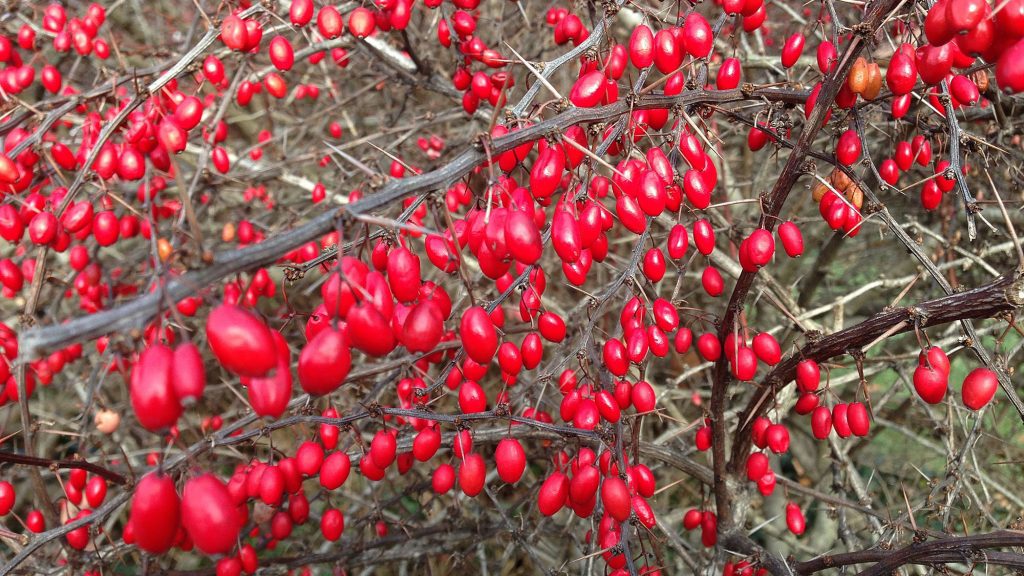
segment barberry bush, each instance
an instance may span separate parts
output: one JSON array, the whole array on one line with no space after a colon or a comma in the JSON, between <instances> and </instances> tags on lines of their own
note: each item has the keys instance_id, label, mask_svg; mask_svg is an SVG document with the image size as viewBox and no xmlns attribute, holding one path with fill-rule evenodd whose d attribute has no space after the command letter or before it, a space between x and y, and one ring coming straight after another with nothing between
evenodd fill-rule
<instances>
[{"instance_id":1,"label":"barberry bush","mask_svg":"<svg viewBox=\"0 0 1024 576\"><path fill-rule=\"evenodd\" d=\"M1014 314L1024 302L1024 253L1016 229L1023 224L1024 0L766 0L665 1L402 0L132 1L119 2L7 2L0 22L0 311L0 574L637 574L1007 573L1024 569L1020 464L1024 407L1014 380L1024 339Z\"/></svg>"}]
</instances>

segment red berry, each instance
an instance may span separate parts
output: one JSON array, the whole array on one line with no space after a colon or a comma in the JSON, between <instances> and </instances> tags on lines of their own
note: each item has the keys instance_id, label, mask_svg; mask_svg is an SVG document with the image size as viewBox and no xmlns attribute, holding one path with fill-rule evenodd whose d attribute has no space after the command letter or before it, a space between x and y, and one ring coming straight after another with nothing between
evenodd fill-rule
<instances>
[{"instance_id":1,"label":"red berry","mask_svg":"<svg viewBox=\"0 0 1024 576\"><path fill-rule=\"evenodd\" d=\"M792 67L800 57L803 51L805 43L805 37L799 33L795 33L788 38L783 48L781 57L783 67L788 68Z\"/></svg>"},{"instance_id":2,"label":"red berry","mask_svg":"<svg viewBox=\"0 0 1024 576\"><path fill-rule=\"evenodd\" d=\"M767 456L761 452L754 452L749 455L746 464L746 469L748 480L756 482L769 471L769 461Z\"/></svg>"},{"instance_id":3,"label":"red berry","mask_svg":"<svg viewBox=\"0 0 1024 576\"><path fill-rule=\"evenodd\" d=\"M774 336L766 332L763 332L756 335L752 341L752 347L758 359L770 366L776 365L781 359L782 353L781 348Z\"/></svg>"},{"instance_id":4,"label":"red berry","mask_svg":"<svg viewBox=\"0 0 1024 576\"><path fill-rule=\"evenodd\" d=\"M131 373L129 388L132 407L139 421L147 430L158 431L168 428L175 424L182 412L182 407L174 389L172 370L174 363L174 353L170 348L159 343L143 350Z\"/></svg>"},{"instance_id":5,"label":"red berry","mask_svg":"<svg viewBox=\"0 0 1024 576\"><path fill-rule=\"evenodd\" d=\"M255 315L237 306L226 304L222 304L213 310L208 317L206 325L207 336L210 346L221 365L237 375L259 377L265 375L276 366L275 344L270 329Z\"/></svg>"},{"instance_id":6,"label":"red berry","mask_svg":"<svg viewBox=\"0 0 1024 576\"><path fill-rule=\"evenodd\" d=\"M569 491L569 480L567 476L560 472L553 472L543 483L538 493L538 508L542 515L547 516L551 516L558 512L565 504Z\"/></svg>"},{"instance_id":7,"label":"red berry","mask_svg":"<svg viewBox=\"0 0 1024 576\"><path fill-rule=\"evenodd\" d=\"M866 406L860 402L855 402L850 404L847 410L847 420L851 431L855 436L862 437L866 437L870 430L870 417Z\"/></svg>"},{"instance_id":8,"label":"red berry","mask_svg":"<svg viewBox=\"0 0 1024 576\"><path fill-rule=\"evenodd\" d=\"M308 393L316 396L329 394L341 386L348 374L351 364L351 351L344 334L339 330L328 328L321 331L303 348L298 361L298 374L301 387Z\"/></svg>"},{"instance_id":9,"label":"red berry","mask_svg":"<svg viewBox=\"0 0 1024 576\"><path fill-rule=\"evenodd\" d=\"M495 453L495 457L496 467L500 478L506 483L513 484L519 481L525 469L526 463L526 457L525 452L518 440L511 438L505 438L498 443Z\"/></svg>"},{"instance_id":10,"label":"red berry","mask_svg":"<svg viewBox=\"0 0 1024 576\"><path fill-rule=\"evenodd\" d=\"M89 481L85 490L85 494L88 505L92 508L96 508L100 506L105 499L107 492L107 483L105 479L98 476L94 476Z\"/></svg>"},{"instance_id":11,"label":"red berry","mask_svg":"<svg viewBox=\"0 0 1024 576\"><path fill-rule=\"evenodd\" d=\"M788 451L790 440L788 429L783 424L773 424L765 430L765 438L767 446L776 454L781 454Z\"/></svg>"},{"instance_id":12,"label":"red berry","mask_svg":"<svg viewBox=\"0 0 1024 576\"><path fill-rule=\"evenodd\" d=\"M442 438L440 433L434 426L428 426L419 432L414 440L413 447L413 454L417 461L424 462L432 458L440 446Z\"/></svg>"},{"instance_id":13,"label":"red berry","mask_svg":"<svg viewBox=\"0 0 1024 576\"><path fill-rule=\"evenodd\" d=\"M307 25L311 20L315 10L313 0L292 0L289 12L290 19L293 25L300 27Z\"/></svg>"},{"instance_id":14,"label":"red berry","mask_svg":"<svg viewBox=\"0 0 1024 576\"><path fill-rule=\"evenodd\" d=\"M741 73L741 64L738 58L727 58L722 63L718 71L716 78L716 87L720 90L728 90L737 88L739 86Z\"/></svg>"},{"instance_id":15,"label":"red berry","mask_svg":"<svg viewBox=\"0 0 1024 576\"><path fill-rule=\"evenodd\" d=\"M699 527L704 514L699 510L695 509L690 509L684 514L683 525L686 530L692 530Z\"/></svg>"},{"instance_id":16,"label":"red berry","mask_svg":"<svg viewBox=\"0 0 1024 576\"><path fill-rule=\"evenodd\" d=\"M208 473L190 480L186 483L182 499L182 524L195 545L207 555L228 553L236 544L242 526L235 506L223 482Z\"/></svg>"},{"instance_id":17,"label":"red berry","mask_svg":"<svg viewBox=\"0 0 1024 576\"><path fill-rule=\"evenodd\" d=\"M930 404L936 404L942 401L948 387L948 373L944 373L940 369L936 369L925 366L918 366L913 375L913 381L914 387L919 396L926 402Z\"/></svg>"},{"instance_id":18,"label":"red berry","mask_svg":"<svg viewBox=\"0 0 1024 576\"><path fill-rule=\"evenodd\" d=\"M989 403L993 398L998 386L998 377L995 372L990 369L983 367L972 370L964 380L962 387L962 400L965 406L973 410L979 410Z\"/></svg>"},{"instance_id":19,"label":"red berry","mask_svg":"<svg viewBox=\"0 0 1024 576\"><path fill-rule=\"evenodd\" d=\"M12 484L6 481L0 481L0 516L4 516L10 512L15 503L15 491Z\"/></svg>"},{"instance_id":20,"label":"red berry","mask_svg":"<svg viewBox=\"0 0 1024 576\"><path fill-rule=\"evenodd\" d=\"M654 36L649 27L643 23L635 27L631 34L629 45L629 52L630 60L634 67L641 69L649 67L654 61Z\"/></svg>"},{"instance_id":21,"label":"red berry","mask_svg":"<svg viewBox=\"0 0 1024 576\"><path fill-rule=\"evenodd\" d=\"M338 540L341 536L344 530L344 516L341 510L331 508L325 512L321 518L321 533L325 539L332 542Z\"/></svg>"},{"instance_id":22,"label":"red berry","mask_svg":"<svg viewBox=\"0 0 1024 576\"><path fill-rule=\"evenodd\" d=\"M491 361L498 347L498 337L491 319L482 307L475 306L467 309L463 314L460 326L460 338L468 356L475 361L485 365Z\"/></svg>"},{"instance_id":23,"label":"red berry","mask_svg":"<svg viewBox=\"0 0 1024 576\"><path fill-rule=\"evenodd\" d=\"M441 464L434 472L432 476L432 486L435 492L440 495L446 493L454 486L455 480L455 470L450 464Z\"/></svg>"},{"instance_id":24,"label":"red berry","mask_svg":"<svg viewBox=\"0 0 1024 576\"><path fill-rule=\"evenodd\" d=\"M840 438L847 438L852 434L852 430L849 424L849 406L844 403L840 403L833 406L832 413L832 425L837 434Z\"/></svg>"},{"instance_id":25,"label":"red berry","mask_svg":"<svg viewBox=\"0 0 1024 576\"><path fill-rule=\"evenodd\" d=\"M628 488L625 482L617 477L613 476L605 478L601 488L601 498L606 512L612 516L617 522L623 522L628 519L631 511L631 501Z\"/></svg>"},{"instance_id":26,"label":"red berry","mask_svg":"<svg viewBox=\"0 0 1024 576\"><path fill-rule=\"evenodd\" d=\"M832 429L832 413L827 406L818 406L813 410L811 420L812 434L819 440L827 438Z\"/></svg>"},{"instance_id":27,"label":"red berry","mask_svg":"<svg viewBox=\"0 0 1024 576\"><path fill-rule=\"evenodd\" d=\"M820 382L820 370L817 363L810 359L799 362L796 369L796 381L800 390L804 392L812 392L818 389Z\"/></svg>"},{"instance_id":28,"label":"red berry","mask_svg":"<svg viewBox=\"0 0 1024 576\"><path fill-rule=\"evenodd\" d=\"M804 533L806 526L806 522L802 511L799 506L791 502L786 505L786 521L788 529L795 535L799 536Z\"/></svg>"},{"instance_id":29,"label":"red berry","mask_svg":"<svg viewBox=\"0 0 1024 576\"><path fill-rule=\"evenodd\" d=\"M474 453L465 456L459 467L458 474L458 479L460 487L465 495L470 497L474 497L482 491L485 483L486 473L486 466L483 458L480 454Z\"/></svg>"},{"instance_id":30,"label":"red berry","mask_svg":"<svg viewBox=\"0 0 1024 576\"><path fill-rule=\"evenodd\" d=\"M703 58L709 55L711 51L714 38L712 29L706 18L697 12L691 12L686 18L684 22L683 33L683 41L687 52L695 58Z\"/></svg>"},{"instance_id":31,"label":"red berry","mask_svg":"<svg viewBox=\"0 0 1024 576\"><path fill-rule=\"evenodd\" d=\"M844 165L849 166L859 159L861 152L861 143L859 133L855 130L851 129L844 132L840 137L836 145L836 157L839 163Z\"/></svg>"},{"instance_id":32,"label":"red berry","mask_svg":"<svg viewBox=\"0 0 1024 576\"><path fill-rule=\"evenodd\" d=\"M320 484L328 490L335 490L344 484L348 477L351 469L351 461L349 456L345 452L340 451L329 454L323 461L319 474Z\"/></svg>"},{"instance_id":33,"label":"red berry","mask_svg":"<svg viewBox=\"0 0 1024 576\"><path fill-rule=\"evenodd\" d=\"M709 265L704 270L702 274L702 285L705 291L709 296L716 297L720 296L724 290L724 281L721 275L715 267Z\"/></svg>"}]
</instances>

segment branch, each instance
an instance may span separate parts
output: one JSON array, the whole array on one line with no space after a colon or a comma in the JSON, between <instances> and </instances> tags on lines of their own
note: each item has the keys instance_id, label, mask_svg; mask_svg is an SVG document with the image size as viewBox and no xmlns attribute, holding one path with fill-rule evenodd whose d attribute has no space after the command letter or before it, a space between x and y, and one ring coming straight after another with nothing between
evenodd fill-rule
<instances>
[{"instance_id":1,"label":"branch","mask_svg":"<svg viewBox=\"0 0 1024 576\"><path fill-rule=\"evenodd\" d=\"M870 187L861 185L864 195L872 204L881 207L877 213L889 229L905 248L912 254L947 295L955 293L953 288L936 264L926 255L922 249L895 220ZM981 346L979 337L971 321L964 318L961 322L964 332L971 343L971 348L982 362L997 373L1000 386L1016 410L1022 422L1024 422L1024 404L1010 379L1009 375L1003 367L995 363L985 348ZM863 134L864 124L862 117L855 111L854 116L859 134ZM870 157L866 139L861 137L865 157ZM848 171L844 170L848 176L852 174ZM962 175L958 168L956 173Z\"/></svg>"},{"instance_id":2,"label":"branch","mask_svg":"<svg viewBox=\"0 0 1024 576\"><path fill-rule=\"evenodd\" d=\"M142 325L154 318L165 301L177 302L224 278L252 268L271 264L284 254L335 229L336 220L351 215L370 213L415 194L444 188L461 178L487 159L483 151L472 147L460 154L444 167L416 176L390 181L377 192L360 201L322 214L304 224L250 247L216 254L212 265L168 281L162 294L158 290L120 306L73 320L65 324L27 330L19 334L19 353L24 361L38 358L54 350L114 332L124 332ZM703 103L727 103L748 100L763 100L796 103L806 101L807 91L772 88L759 88L747 93L739 89L724 91L687 91L677 96L649 95L637 100L632 107L626 101L591 109L572 108L552 118L493 140L490 145L492 155L505 152L525 143L537 140L552 132L561 132L573 125L601 121L624 115L635 109L669 108L673 106Z\"/></svg>"},{"instance_id":3,"label":"branch","mask_svg":"<svg viewBox=\"0 0 1024 576\"><path fill-rule=\"evenodd\" d=\"M857 564L877 563L872 567L860 572L857 576L876 576L889 573L906 564L925 564L968 563L1005 565L1019 569L1024 567L1024 555L1013 553L983 552L985 549L1015 546L1024 546L1024 532L1006 530L977 535L948 537L928 542L917 542L895 551L874 549L831 555L826 555L793 565L794 571L799 574L811 574L828 569Z\"/></svg>"},{"instance_id":4,"label":"branch","mask_svg":"<svg viewBox=\"0 0 1024 576\"><path fill-rule=\"evenodd\" d=\"M603 19L594 26L587 38L577 46L550 62L545 63L541 76L545 81L549 80L562 66L582 55L589 49L602 41L606 30L606 19ZM517 117L522 117L526 109L531 104L543 85L542 80L532 84L520 101L512 109L512 114ZM615 5L620 7L624 2L624 0L616 0Z\"/></svg>"},{"instance_id":5,"label":"branch","mask_svg":"<svg viewBox=\"0 0 1024 576\"><path fill-rule=\"evenodd\" d=\"M979 288L942 297L911 306L880 312L856 325L810 343L777 365L763 380L762 392L751 399L739 419L740 425L733 448L731 468L736 469L750 449L753 420L769 406L767 400L795 378L796 364L805 359L811 359L820 363L862 347L884 334L894 335L912 330L915 326L924 327L971 319L988 318L1012 311L1024 304L1024 276L1016 274L1002 277Z\"/></svg>"},{"instance_id":6,"label":"branch","mask_svg":"<svg viewBox=\"0 0 1024 576\"><path fill-rule=\"evenodd\" d=\"M82 469L95 475L100 476L113 483L120 485L128 483L128 479L118 473L93 463L84 460L62 459L58 460L34 457L0 450L0 462L8 462L14 464L48 468L55 471L61 469Z\"/></svg>"},{"instance_id":7,"label":"branch","mask_svg":"<svg viewBox=\"0 0 1024 576\"><path fill-rule=\"evenodd\" d=\"M457 528L445 521L439 526L433 526L417 530L407 530L366 542L358 536L343 539L333 544L329 552L271 558L262 561L269 567L260 570L260 574L278 574L305 566L340 564L352 568L405 560L427 556L448 555L464 547L484 541L507 531L504 527L492 526ZM212 567L203 570L167 572L169 576L208 576L216 573L216 569Z\"/></svg>"},{"instance_id":8,"label":"branch","mask_svg":"<svg viewBox=\"0 0 1024 576\"><path fill-rule=\"evenodd\" d=\"M874 0L868 6L861 29L870 32L855 35L836 70L823 82L810 117L773 188L765 201L759 226L769 231L773 231L782 208L793 186L803 171L803 164L812 144L859 53L864 49L870 35L874 34L888 15L898 4L897 0ZM716 476L715 497L720 531L728 532L733 525L730 497L725 476L725 395L729 377L726 357L722 356L716 364L710 403L713 421L718 428L718 433L713 435L713 463ZM718 331L719 341L724 341L726 335L734 330L734 324L738 318L757 272L744 272L737 281Z\"/></svg>"},{"instance_id":9,"label":"branch","mask_svg":"<svg viewBox=\"0 0 1024 576\"><path fill-rule=\"evenodd\" d=\"M277 420L266 425L239 432L260 419L256 414L250 414L225 427L216 434L202 439L163 464L162 470L170 474L194 462L197 457L219 447L253 442L277 430L301 424L328 424L343 427L362 420L378 417L383 414L420 418L449 423L492 420L502 418L494 411L459 415L438 414L420 410L408 410L393 408L381 408L376 410L364 410L339 418L331 418L310 414L299 414ZM574 437L581 441L596 444L600 442L596 432L540 422L532 419L508 415L507 420L523 426L502 425L496 428L474 431L474 441L479 444L494 443L505 437L556 439ZM89 515L34 536L14 557L0 568L0 574L8 574L44 545L60 538L79 527L101 522L129 500L133 492L125 488ZM412 449L413 435L406 435L398 441L397 451L404 452ZM289 402L289 409L299 409L309 401L309 396L304 394ZM455 430L443 433L443 445L450 446L454 442ZM364 375L380 371L376 369L368 369ZM362 453L352 453L352 457L359 458Z\"/></svg>"}]
</instances>

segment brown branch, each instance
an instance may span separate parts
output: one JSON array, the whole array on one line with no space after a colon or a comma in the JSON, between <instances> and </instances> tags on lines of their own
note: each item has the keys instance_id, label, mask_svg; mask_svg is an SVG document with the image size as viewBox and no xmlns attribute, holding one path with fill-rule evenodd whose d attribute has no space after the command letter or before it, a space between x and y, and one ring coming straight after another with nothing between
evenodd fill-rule
<instances>
[{"instance_id":1,"label":"brown branch","mask_svg":"<svg viewBox=\"0 0 1024 576\"><path fill-rule=\"evenodd\" d=\"M81 469L103 478L115 484L122 485L130 482L124 476L104 467L84 460L39 458L0 450L0 462L6 462L18 465L24 465L43 468L48 468L52 470L67 469Z\"/></svg>"},{"instance_id":2,"label":"brown branch","mask_svg":"<svg viewBox=\"0 0 1024 576\"><path fill-rule=\"evenodd\" d=\"M795 147L792 151L783 170L765 201L759 226L769 231L774 230L780 212L793 186L804 171L804 163L811 146L846 78L857 56L888 15L898 4L897 0L874 0L867 8L864 20L861 24L862 32L853 38L839 65L822 84L813 110ZM733 527L731 500L726 478L725 413L726 391L729 379L727 361L724 355L716 363L710 404L713 421L717 427L717 433L713 435L713 462L716 478L714 491L720 532L729 532ZM718 331L720 342L733 330L753 282L756 272L743 272L737 281Z\"/></svg>"},{"instance_id":3,"label":"brown branch","mask_svg":"<svg viewBox=\"0 0 1024 576\"><path fill-rule=\"evenodd\" d=\"M912 254L947 295L954 293L953 287L932 260L924 252L920 245L909 236L904 228L897 223L888 210L870 187L857 180L866 198L873 204L881 208L877 213L900 243ZM979 337L971 321L965 318L960 324L970 342L970 346L982 363L996 372L1000 385L1024 424L1024 403L1021 399L1006 370L994 361L985 348L981 346ZM860 136L865 157L870 157L867 139L863 137L864 131L864 123L860 114L855 111L853 116ZM855 178L844 166L844 170L851 178ZM955 174L962 175L958 167Z\"/></svg>"},{"instance_id":4,"label":"brown branch","mask_svg":"<svg viewBox=\"0 0 1024 576\"><path fill-rule=\"evenodd\" d=\"M970 319L989 318L1014 310L1024 304L1024 275L1012 274L975 289L938 298L912 306L879 312L859 324L810 343L778 364L763 380L762 392L751 399L739 418L740 425L733 448L730 466L734 471L741 465L750 449L753 420L769 406L763 399L772 396L794 379L797 364L806 358L821 362L845 354L869 343L886 333L897 334L913 330L915 325L922 328Z\"/></svg>"},{"instance_id":5,"label":"brown branch","mask_svg":"<svg viewBox=\"0 0 1024 576\"><path fill-rule=\"evenodd\" d=\"M804 562L796 563L793 567L797 574L811 574L829 569L858 564L875 563L872 567L860 572L857 576L876 576L890 573L901 566L908 564L942 564L946 563L991 564L1009 566L1019 569L1024 566L1024 555L1017 553L984 552L986 549L1016 546L1024 546L1024 532L1006 530L977 535L948 537L927 542L917 542L898 550L883 550L875 549L823 556Z\"/></svg>"}]
</instances>

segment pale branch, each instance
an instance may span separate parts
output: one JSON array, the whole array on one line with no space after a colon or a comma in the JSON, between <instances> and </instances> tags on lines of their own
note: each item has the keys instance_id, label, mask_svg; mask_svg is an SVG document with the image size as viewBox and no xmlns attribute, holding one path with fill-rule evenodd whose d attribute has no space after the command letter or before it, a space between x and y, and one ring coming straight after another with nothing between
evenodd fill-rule
<instances>
[{"instance_id":1,"label":"pale branch","mask_svg":"<svg viewBox=\"0 0 1024 576\"><path fill-rule=\"evenodd\" d=\"M963 209L966 216L968 235L968 240L972 242L976 240L977 235L976 212L980 211L970 192L962 165L960 146L961 131L952 102L947 81L944 79L939 82L940 97L943 107L943 111L949 132L949 165L948 170L953 172L956 186L960 193L964 204ZM934 4L929 0L925 3L930 7Z\"/></svg>"},{"instance_id":2,"label":"pale branch","mask_svg":"<svg viewBox=\"0 0 1024 576\"><path fill-rule=\"evenodd\" d=\"M541 76L545 81L549 80L561 67L586 53L590 49L602 41L606 32L607 26L606 20L602 19L593 28L586 39L571 50L562 54L550 62L545 63ZM520 100L512 109L512 114L517 117L522 117L537 95L544 83L539 80L531 86ZM615 5L620 7L624 2L624 0L616 0Z\"/></svg>"}]
</instances>

